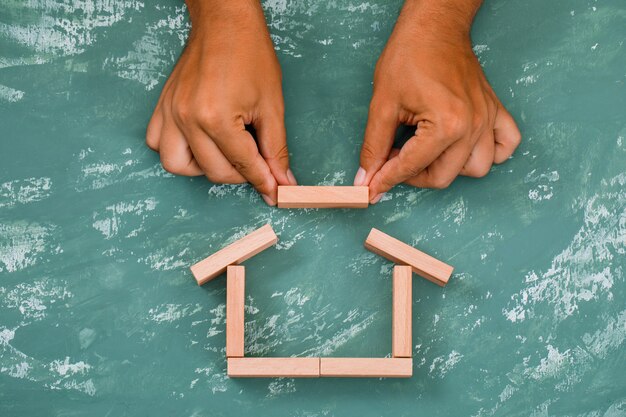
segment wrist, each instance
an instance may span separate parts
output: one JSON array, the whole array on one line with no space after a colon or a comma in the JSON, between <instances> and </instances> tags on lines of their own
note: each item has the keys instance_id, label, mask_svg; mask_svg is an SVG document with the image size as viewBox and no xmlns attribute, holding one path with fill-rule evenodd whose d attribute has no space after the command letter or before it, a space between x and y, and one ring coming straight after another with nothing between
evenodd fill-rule
<instances>
[{"instance_id":1,"label":"wrist","mask_svg":"<svg viewBox=\"0 0 626 417\"><path fill-rule=\"evenodd\" d=\"M405 34L426 43L443 41L451 44L471 46L470 35L471 26L475 15L480 6L482 0L406 0L402 8L395 31Z\"/></svg>"},{"instance_id":2,"label":"wrist","mask_svg":"<svg viewBox=\"0 0 626 417\"><path fill-rule=\"evenodd\" d=\"M261 5L260 0L231 0L227 1L217 0L185 0L187 5L192 26L192 32L201 32L207 29L212 29L226 25L235 25L242 29L256 27L257 24L262 24L265 28L265 19Z\"/></svg>"}]
</instances>

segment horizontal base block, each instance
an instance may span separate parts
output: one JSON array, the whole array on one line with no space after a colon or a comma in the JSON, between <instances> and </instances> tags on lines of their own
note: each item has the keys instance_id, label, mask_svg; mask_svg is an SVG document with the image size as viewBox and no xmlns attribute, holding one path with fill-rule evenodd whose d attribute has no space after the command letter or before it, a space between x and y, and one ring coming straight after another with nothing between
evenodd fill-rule
<instances>
[{"instance_id":1,"label":"horizontal base block","mask_svg":"<svg viewBox=\"0 0 626 417\"><path fill-rule=\"evenodd\" d=\"M412 358L320 358L320 377L382 377L405 378L412 376Z\"/></svg>"},{"instance_id":2,"label":"horizontal base block","mask_svg":"<svg viewBox=\"0 0 626 417\"><path fill-rule=\"evenodd\" d=\"M316 378L320 376L320 358L247 358L228 358L227 372L229 377L289 377L293 378L304 377Z\"/></svg>"},{"instance_id":3,"label":"horizontal base block","mask_svg":"<svg viewBox=\"0 0 626 417\"><path fill-rule=\"evenodd\" d=\"M278 199L277 204L279 208L367 208L369 204L369 189L365 186L278 186Z\"/></svg>"}]
</instances>

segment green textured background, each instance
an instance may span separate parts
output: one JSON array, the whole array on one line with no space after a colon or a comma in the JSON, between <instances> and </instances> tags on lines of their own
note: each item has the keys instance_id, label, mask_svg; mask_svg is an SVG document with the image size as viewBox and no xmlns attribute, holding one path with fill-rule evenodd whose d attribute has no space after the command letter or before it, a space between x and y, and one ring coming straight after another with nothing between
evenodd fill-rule
<instances>
[{"instance_id":1,"label":"green textured background","mask_svg":"<svg viewBox=\"0 0 626 417\"><path fill-rule=\"evenodd\" d=\"M524 140L512 159L481 180L460 179L444 192L397 187L382 203L366 210L291 211L268 208L248 186L223 186L167 174L143 142L144 129L163 84L190 28L182 2L125 0L4 0L0 5L0 416L445 416L626 416L626 46L626 3L622 1L486 1L473 28L474 48L496 92L518 121ZM308 1L270 0L263 5L283 69L292 168L301 184L350 184L355 173L371 88L373 66L395 21L401 1ZM279 245L248 261L246 345L247 355L385 356L391 352L391 264L361 247L370 227L377 227L455 265L456 271L445 290L417 277L414 282L414 377L407 380L301 380L285 379L229 380L225 375L224 342L225 284L223 277L198 288L186 267L267 221L280 236Z\"/></svg>"}]
</instances>

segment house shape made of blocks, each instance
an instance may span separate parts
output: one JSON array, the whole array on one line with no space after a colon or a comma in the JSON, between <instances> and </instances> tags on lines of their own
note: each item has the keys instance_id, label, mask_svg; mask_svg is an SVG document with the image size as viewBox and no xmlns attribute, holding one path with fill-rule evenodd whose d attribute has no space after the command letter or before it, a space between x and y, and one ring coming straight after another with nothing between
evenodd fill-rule
<instances>
[{"instance_id":1,"label":"house shape made of blocks","mask_svg":"<svg viewBox=\"0 0 626 417\"><path fill-rule=\"evenodd\" d=\"M267 224L227 246L191 267L192 272L199 286L226 272L226 342L227 372L229 377L385 377L407 378L412 376L412 276L413 272L441 286L445 286L453 270L450 266L376 229L372 229L365 242L366 248L394 262L393 274L392 341L392 358L298 357L244 357L245 267L239 264L275 244L278 239L271 226Z\"/></svg>"}]
</instances>

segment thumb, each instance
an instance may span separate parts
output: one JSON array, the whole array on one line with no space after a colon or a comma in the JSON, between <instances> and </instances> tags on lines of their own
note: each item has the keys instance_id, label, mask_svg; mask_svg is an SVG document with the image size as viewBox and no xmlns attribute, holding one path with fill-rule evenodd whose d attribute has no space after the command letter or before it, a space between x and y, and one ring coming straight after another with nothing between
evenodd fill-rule
<instances>
[{"instance_id":1,"label":"thumb","mask_svg":"<svg viewBox=\"0 0 626 417\"><path fill-rule=\"evenodd\" d=\"M280 185L298 185L289 167L289 156L286 138L286 132L283 114L267 115L261 118L255 123L255 127L258 137L258 144L260 153L265 160L277 182Z\"/></svg>"},{"instance_id":2,"label":"thumb","mask_svg":"<svg viewBox=\"0 0 626 417\"><path fill-rule=\"evenodd\" d=\"M411 137L395 155L386 162L374 176L369 184L370 192L370 202L375 203L380 199L381 195L389 190L394 186L416 176L442 154L448 145L431 125L423 123L417 129L415 136Z\"/></svg>"},{"instance_id":3,"label":"thumb","mask_svg":"<svg viewBox=\"0 0 626 417\"><path fill-rule=\"evenodd\" d=\"M354 182L354 186L367 185L388 159L393 143L394 136L398 126L398 120L396 112L393 110L394 106L382 106L373 99L370 105L363 143L360 155L360 167L357 173Z\"/></svg>"}]
</instances>

